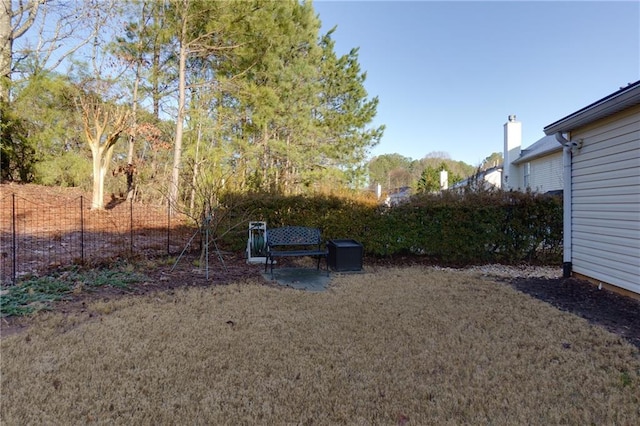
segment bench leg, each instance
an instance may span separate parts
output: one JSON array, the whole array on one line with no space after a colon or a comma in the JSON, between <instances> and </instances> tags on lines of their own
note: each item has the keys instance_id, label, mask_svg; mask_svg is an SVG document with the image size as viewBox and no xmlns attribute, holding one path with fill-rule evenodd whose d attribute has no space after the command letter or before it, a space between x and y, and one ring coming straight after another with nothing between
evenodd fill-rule
<instances>
[{"instance_id":1,"label":"bench leg","mask_svg":"<svg viewBox=\"0 0 640 426\"><path fill-rule=\"evenodd\" d=\"M327 278L329 275L328 258L328 257L329 256L323 256L325 261L326 270Z\"/></svg>"},{"instance_id":2,"label":"bench leg","mask_svg":"<svg viewBox=\"0 0 640 426\"><path fill-rule=\"evenodd\" d=\"M274 279L273 268L273 266L274 260L272 256L267 255L267 256L265 260L265 273L267 272L268 266L270 262L270 267L271 277L272 281Z\"/></svg>"},{"instance_id":3,"label":"bench leg","mask_svg":"<svg viewBox=\"0 0 640 426\"><path fill-rule=\"evenodd\" d=\"M275 260L273 256L271 256L270 259L270 266L271 280L273 280L275 279L274 274L274 262Z\"/></svg>"},{"instance_id":4,"label":"bench leg","mask_svg":"<svg viewBox=\"0 0 640 426\"><path fill-rule=\"evenodd\" d=\"M318 256L317 261L317 269L319 272L320 266L320 262L323 257L325 259L326 271L328 277L329 275L328 256L324 255L326 256Z\"/></svg>"}]
</instances>

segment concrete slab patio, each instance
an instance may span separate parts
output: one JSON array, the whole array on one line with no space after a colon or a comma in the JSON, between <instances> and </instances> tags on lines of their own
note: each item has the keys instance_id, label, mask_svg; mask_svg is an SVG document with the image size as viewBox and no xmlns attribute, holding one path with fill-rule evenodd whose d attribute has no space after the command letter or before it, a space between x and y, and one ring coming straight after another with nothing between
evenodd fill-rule
<instances>
[{"instance_id":1,"label":"concrete slab patio","mask_svg":"<svg viewBox=\"0 0 640 426\"><path fill-rule=\"evenodd\" d=\"M331 279L331 275L324 269L318 270L314 268L278 268L273 271L274 273L273 280L270 272L263 273L263 276L266 280L273 281L280 285L296 289L314 292L321 292L327 289Z\"/></svg>"}]
</instances>

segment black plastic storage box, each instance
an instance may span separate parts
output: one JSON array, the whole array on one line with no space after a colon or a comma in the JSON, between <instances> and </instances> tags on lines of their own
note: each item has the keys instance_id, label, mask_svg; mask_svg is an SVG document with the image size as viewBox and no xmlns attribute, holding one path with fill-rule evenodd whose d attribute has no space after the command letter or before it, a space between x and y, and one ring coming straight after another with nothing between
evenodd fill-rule
<instances>
[{"instance_id":1,"label":"black plastic storage box","mask_svg":"<svg viewBox=\"0 0 640 426\"><path fill-rule=\"evenodd\" d=\"M327 243L328 253L328 263L330 268L335 271L361 271L363 266L363 245L356 241L351 239L339 239L335 240L331 240Z\"/></svg>"}]
</instances>

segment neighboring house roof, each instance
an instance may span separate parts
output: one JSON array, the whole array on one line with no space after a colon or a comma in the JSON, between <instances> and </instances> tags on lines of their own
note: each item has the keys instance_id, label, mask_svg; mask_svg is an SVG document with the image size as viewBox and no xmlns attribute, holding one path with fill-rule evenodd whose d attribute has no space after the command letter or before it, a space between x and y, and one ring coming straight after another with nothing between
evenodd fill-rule
<instances>
[{"instance_id":1,"label":"neighboring house roof","mask_svg":"<svg viewBox=\"0 0 640 426\"><path fill-rule=\"evenodd\" d=\"M521 164L562 150L562 147L555 138L555 136L545 136L527 148L521 151L520 157L513 161L512 164Z\"/></svg>"},{"instance_id":2,"label":"neighboring house roof","mask_svg":"<svg viewBox=\"0 0 640 426\"><path fill-rule=\"evenodd\" d=\"M411 188L407 186L397 188L390 190L386 199L385 204L389 206L398 204L401 202L409 199L411 195Z\"/></svg>"},{"instance_id":3,"label":"neighboring house roof","mask_svg":"<svg viewBox=\"0 0 640 426\"><path fill-rule=\"evenodd\" d=\"M404 187L396 188L389 190L389 195L409 195L411 191L411 187L407 186L402 186Z\"/></svg>"},{"instance_id":4,"label":"neighboring house roof","mask_svg":"<svg viewBox=\"0 0 640 426\"><path fill-rule=\"evenodd\" d=\"M503 169L503 165L502 164L487 169L477 174L478 177L485 177L495 172L498 172L502 170Z\"/></svg>"},{"instance_id":5,"label":"neighboring house roof","mask_svg":"<svg viewBox=\"0 0 640 426\"><path fill-rule=\"evenodd\" d=\"M503 165L499 165L479 172L471 176L470 176L463 180L457 182L451 186L452 189L465 187L466 186L473 182L483 182L487 180L490 175L497 172L498 173L502 172Z\"/></svg>"},{"instance_id":6,"label":"neighboring house roof","mask_svg":"<svg viewBox=\"0 0 640 426\"><path fill-rule=\"evenodd\" d=\"M640 105L640 80L626 86L615 92L563 118L545 127L543 132L547 135L553 135L559 132L569 132L592 122L606 117L633 106Z\"/></svg>"}]
</instances>

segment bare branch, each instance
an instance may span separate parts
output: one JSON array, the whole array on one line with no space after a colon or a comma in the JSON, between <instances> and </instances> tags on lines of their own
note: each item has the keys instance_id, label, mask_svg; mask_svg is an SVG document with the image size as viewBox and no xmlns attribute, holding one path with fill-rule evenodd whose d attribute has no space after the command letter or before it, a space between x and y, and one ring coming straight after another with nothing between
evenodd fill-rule
<instances>
[{"instance_id":1,"label":"bare branch","mask_svg":"<svg viewBox=\"0 0 640 426\"><path fill-rule=\"evenodd\" d=\"M22 36L33 24L36 18L40 5L45 4L47 0L32 0L24 4L21 0L17 9L12 14L12 19L19 17L16 24L16 27L12 29L11 36L14 40ZM23 17L26 12L28 17L21 23ZM9 0L9 8L11 3Z\"/></svg>"},{"instance_id":2,"label":"bare branch","mask_svg":"<svg viewBox=\"0 0 640 426\"><path fill-rule=\"evenodd\" d=\"M28 4L31 7L29 17L21 26L24 30L19 35L14 30L13 39L14 41L31 27L37 26L37 31L33 37L27 37L15 48L13 64L13 70L23 57L36 57L36 62L41 69L53 70L57 68L70 57L79 52L103 33L105 27L114 16L119 0L85 0L66 3L56 3L46 0L34 0ZM30 23L28 27L24 24Z\"/></svg>"}]
</instances>

